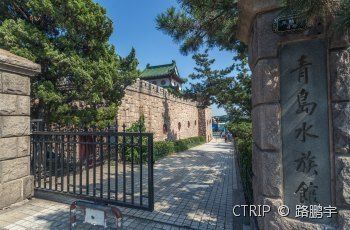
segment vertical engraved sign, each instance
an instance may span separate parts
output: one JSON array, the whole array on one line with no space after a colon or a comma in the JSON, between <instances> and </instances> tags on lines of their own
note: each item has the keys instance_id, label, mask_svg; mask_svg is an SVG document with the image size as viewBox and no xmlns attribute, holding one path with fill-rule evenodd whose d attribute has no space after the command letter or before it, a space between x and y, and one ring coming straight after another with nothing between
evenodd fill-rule
<instances>
[{"instance_id":1,"label":"vertical engraved sign","mask_svg":"<svg viewBox=\"0 0 350 230\"><path fill-rule=\"evenodd\" d=\"M288 44L281 48L280 59L281 81L282 130L282 144L284 183L284 202L291 210L293 217L296 212L296 205L302 205L311 206L316 205L327 206L331 205L330 174L329 137L328 112L328 95L325 48L323 41L319 40L310 41ZM310 221L320 222L324 223L331 220L324 217L320 219L310 219Z\"/></svg>"}]
</instances>

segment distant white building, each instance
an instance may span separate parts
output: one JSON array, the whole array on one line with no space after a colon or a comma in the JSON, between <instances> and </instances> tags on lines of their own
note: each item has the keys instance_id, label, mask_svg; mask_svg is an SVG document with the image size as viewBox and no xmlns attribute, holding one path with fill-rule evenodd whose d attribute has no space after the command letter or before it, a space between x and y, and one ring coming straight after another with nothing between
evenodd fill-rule
<instances>
[{"instance_id":1,"label":"distant white building","mask_svg":"<svg viewBox=\"0 0 350 230\"><path fill-rule=\"evenodd\" d=\"M164 88L170 87L174 88L178 90L182 90L182 85L184 81L179 75L175 60L171 62L173 63L168 64L152 66L149 64L147 64L146 69L141 73L140 78L149 82L155 85L157 85Z\"/></svg>"}]
</instances>

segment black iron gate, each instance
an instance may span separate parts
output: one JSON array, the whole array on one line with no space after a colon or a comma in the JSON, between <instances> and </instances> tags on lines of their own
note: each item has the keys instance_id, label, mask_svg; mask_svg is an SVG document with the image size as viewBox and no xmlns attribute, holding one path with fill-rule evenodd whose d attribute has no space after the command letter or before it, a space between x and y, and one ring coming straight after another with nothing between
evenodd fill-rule
<instances>
[{"instance_id":1,"label":"black iron gate","mask_svg":"<svg viewBox=\"0 0 350 230\"><path fill-rule=\"evenodd\" d=\"M133 132L125 132L125 125L122 132L118 132L116 128L108 128L103 130L91 129L72 129L68 130L63 128L54 127L39 129L33 128L31 134L31 169L34 176L35 189L52 193L64 194L90 200L111 204L149 210L153 210L154 206L153 161L153 133Z\"/></svg>"}]
</instances>

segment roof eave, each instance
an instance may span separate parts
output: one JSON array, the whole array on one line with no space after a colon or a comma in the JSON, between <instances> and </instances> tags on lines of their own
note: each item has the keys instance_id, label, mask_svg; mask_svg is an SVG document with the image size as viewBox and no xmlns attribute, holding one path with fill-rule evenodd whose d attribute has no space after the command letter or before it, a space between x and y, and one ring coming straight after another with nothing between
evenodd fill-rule
<instances>
[{"instance_id":1,"label":"roof eave","mask_svg":"<svg viewBox=\"0 0 350 230\"><path fill-rule=\"evenodd\" d=\"M143 76L145 77L140 76L141 79L147 80L156 79L165 78L169 77L168 73L167 75L163 75L151 76Z\"/></svg>"}]
</instances>

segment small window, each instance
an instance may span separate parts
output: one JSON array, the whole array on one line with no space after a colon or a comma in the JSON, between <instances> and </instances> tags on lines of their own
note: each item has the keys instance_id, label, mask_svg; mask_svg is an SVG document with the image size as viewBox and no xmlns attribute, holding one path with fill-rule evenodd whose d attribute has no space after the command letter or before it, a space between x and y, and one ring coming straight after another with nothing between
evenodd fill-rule
<instances>
[{"instance_id":1,"label":"small window","mask_svg":"<svg viewBox=\"0 0 350 230\"><path fill-rule=\"evenodd\" d=\"M195 119L194 123L195 127L197 125L197 121Z\"/></svg>"},{"instance_id":2,"label":"small window","mask_svg":"<svg viewBox=\"0 0 350 230\"><path fill-rule=\"evenodd\" d=\"M190 128L190 122L189 120L187 124L188 128Z\"/></svg>"},{"instance_id":3,"label":"small window","mask_svg":"<svg viewBox=\"0 0 350 230\"><path fill-rule=\"evenodd\" d=\"M178 122L178 130L181 130L181 122Z\"/></svg>"},{"instance_id":4,"label":"small window","mask_svg":"<svg viewBox=\"0 0 350 230\"><path fill-rule=\"evenodd\" d=\"M163 79L161 82L161 85L165 85L166 83L165 79L164 81Z\"/></svg>"},{"instance_id":5,"label":"small window","mask_svg":"<svg viewBox=\"0 0 350 230\"><path fill-rule=\"evenodd\" d=\"M166 134L168 132L168 128L166 124L164 124L163 127L163 134Z\"/></svg>"}]
</instances>

